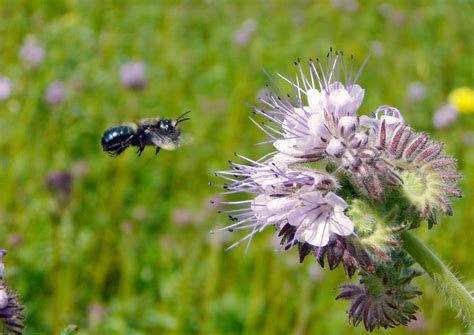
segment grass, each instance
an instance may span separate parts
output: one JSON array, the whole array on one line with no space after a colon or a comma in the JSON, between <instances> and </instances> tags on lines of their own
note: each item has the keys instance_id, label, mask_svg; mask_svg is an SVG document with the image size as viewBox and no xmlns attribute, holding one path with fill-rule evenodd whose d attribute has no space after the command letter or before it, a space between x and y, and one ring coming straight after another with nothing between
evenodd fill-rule
<instances>
[{"instance_id":1,"label":"grass","mask_svg":"<svg viewBox=\"0 0 474 335\"><path fill-rule=\"evenodd\" d=\"M214 170L226 168L226 161L237 151L255 159L271 149L253 145L265 137L248 119L250 111L243 102L255 103L257 93L268 81L262 71L294 73L293 60L324 57L330 46L354 54L360 66L375 40L383 44L383 55L371 57L359 81L367 93L361 110L367 114L383 103L399 107L411 127L432 132L434 137L447 143L447 152L459 159L465 197L454 203L455 215L428 232L424 227L417 232L472 288L474 263L472 256L474 183L474 147L463 144L463 133L474 130L474 116L463 114L452 129L435 132L430 121L436 108L445 102L449 91L460 86L473 86L473 5L467 1L397 1L382 6L376 1L361 1L355 14L333 6L330 2L299 1L290 5L284 1L252 2L201 1L178 4L172 1L86 1L5 1L0 10L0 74L9 77L15 87L11 98L0 103L0 245L7 248L6 279L20 294L26 307L27 334L57 334L69 324L78 324L81 334L361 334L365 330L348 325L345 302L335 301L335 287L345 281L342 269L321 272L313 259L298 265L296 252L276 252L271 231L256 236L247 255L241 246L225 253L223 249L239 236L209 235L207 231L228 223L207 204L218 190L206 186ZM175 151L155 154L148 148L139 159L131 150L114 159L103 154L99 142L103 131L111 126L149 116L175 117L190 109L192 120L182 125L190 143ZM466 332L461 322L424 277L416 281L424 295L418 300L425 323L421 333L432 334ZM148 85L142 93L123 89L118 74L120 65L132 59L146 62ZM84 175L75 177L72 194L67 201L61 201L44 187L49 171L86 169ZM26 34L32 34L46 47L46 60L38 70L27 70L17 57ZM49 106L42 98L48 83L60 79L66 82L68 98L59 106ZM244 47L234 44L233 35L249 17L258 24L255 32ZM406 99L406 87L415 80L424 83L428 97L414 104ZM192 217L181 225L172 220L178 209ZM402 335L408 329L400 328L389 332Z\"/></svg>"}]
</instances>

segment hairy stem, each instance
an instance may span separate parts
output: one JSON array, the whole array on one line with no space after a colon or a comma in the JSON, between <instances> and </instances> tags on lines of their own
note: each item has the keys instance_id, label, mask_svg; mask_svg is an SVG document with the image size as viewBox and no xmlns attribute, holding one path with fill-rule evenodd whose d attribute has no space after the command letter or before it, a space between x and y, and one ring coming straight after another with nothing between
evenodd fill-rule
<instances>
[{"instance_id":1,"label":"hairy stem","mask_svg":"<svg viewBox=\"0 0 474 335\"><path fill-rule=\"evenodd\" d=\"M404 243L403 247L419 264L428 274L432 278L435 285L439 292L459 311L463 318L469 325L473 325L474 315L474 300L472 296L441 260L426 246L409 231L405 231L401 233L401 237Z\"/></svg>"}]
</instances>

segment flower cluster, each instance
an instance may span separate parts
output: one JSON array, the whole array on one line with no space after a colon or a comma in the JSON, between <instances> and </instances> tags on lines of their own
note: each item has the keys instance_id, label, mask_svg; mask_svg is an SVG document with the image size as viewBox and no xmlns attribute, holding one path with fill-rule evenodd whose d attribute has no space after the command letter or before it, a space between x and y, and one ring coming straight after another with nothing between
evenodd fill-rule
<instances>
[{"instance_id":1,"label":"flower cluster","mask_svg":"<svg viewBox=\"0 0 474 335\"><path fill-rule=\"evenodd\" d=\"M47 52L44 45L34 35L27 35L18 51L18 56L25 68L34 72L40 71L41 67L45 62L47 57ZM52 80L44 90L43 99L50 107L59 106L69 99L74 90L80 90L83 85L83 81L72 78L67 80ZM121 64L118 74L121 82L124 88L136 91L142 91L147 85L147 76L145 63L141 61L132 61ZM15 92L16 82L5 75L0 73L0 103L9 99ZM254 29L250 26L250 30Z\"/></svg>"},{"instance_id":2,"label":"flower cluster","mask_svg":"<svg viewBox=\"0 0 474 335\"><path fill-rule=\"evenodd\" d=\"M298 60L296 78L277 75L294 89L294 95L285 95L270 77L273 84L260 99L265 108L253 107L254 113L267 119L267 123L251 120L270 138L264 143L270 143L277 150L257 160L237 155L244 163L230 162L230 169L215 174L225 180L224 194L248 194L248 199L222 202L234 208L221 211L229 216L234 223L218 230L250 230L247 234L230 248L245 240L250 241L254 235L269 226L276 228L285 249L297 246L301 261L311 253L323 267L326 259L331 270L342 263L349 277L358 269L366 276L393 278L398 276L388 264L395 261L401 251L399 233L404 230L417 227L421 221L426 220L431 228L440 212L451 216L450 198L462 196L455 184L460 177L455 168L455 160L443 154L443 145L433 140L425 133L418 133L407 125L398 109L385 105L378 108L369 116L358 114L365 92L357 83L361 70L354 72L353 57L347 65L343 53L330 51L325 66L318 60L309 62L306 71ZM416 308L409 308L408 316L393 315L382 323L363 321L367 329L403 324L414 315ZM410 264L404 262L402 266L407 272ZM355 324L361 320L352 314ZM402 284L410 285L408 280Z\"/></svg>"},{"instance_id":3,"label":"flower cluster","mask_svg":"<svg viewBox=\"0 0 474 335\"><path fill-rule=\"evenodd\" d=\"M16 293L14 290L9 289L6 283L3 279L4 264L2 259L7 253L5 249L0 249L0 316L0 320L3 324L5 328L9 333L18 334L22 334L24 326L23 321L24 317L22 313L23 307L20 303Z\"/></svg>"}]
</instances>

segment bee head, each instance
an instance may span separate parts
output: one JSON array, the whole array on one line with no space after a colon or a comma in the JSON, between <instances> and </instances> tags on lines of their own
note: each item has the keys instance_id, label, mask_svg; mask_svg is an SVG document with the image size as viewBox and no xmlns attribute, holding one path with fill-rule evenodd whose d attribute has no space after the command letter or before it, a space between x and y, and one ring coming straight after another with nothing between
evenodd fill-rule
<instances>
[{"instance_id":1,"label":"bee head","mask_svg":"<svg viewBox=\"0 0 474 335\"><path fill-rule=\"evenodd\" d=\"M161 121L160 119L158 126L160 133L164 134L168 134L174 131L175 125L176 127L177 122L173 122L173 120L166 119L162 119Z\"/></svg>"}]
</instances>

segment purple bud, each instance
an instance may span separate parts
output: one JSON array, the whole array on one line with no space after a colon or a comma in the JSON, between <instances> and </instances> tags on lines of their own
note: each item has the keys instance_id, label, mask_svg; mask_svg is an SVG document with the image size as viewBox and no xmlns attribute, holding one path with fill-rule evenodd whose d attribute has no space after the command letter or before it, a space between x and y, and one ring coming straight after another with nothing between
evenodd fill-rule
<instances>
[{"instance_id":1,"label":"purple bud","mask_svg":"<svg viewBox=\"0 0 474 335\"><path fill-rule=\"evenodd\" d=\"M345 150L345 147L343 143L340 139L332 138L326 148L326 153L331 156L336 157L341 157Z\"/></svg>"},{"instance_id":2,"label":"purple bud","mask_svg":"<svg viewBox=\"0 0 474 335\"><path fill-rule=\"evenodd\" d=\"M349 145L350 143L351 148L358 148L367 144L368 140L368 136L364 133L356 133L350 140Z\"/></svg>"},{"instance_id":3,"label":"purple bud","mask_svg":"<svg viewBox=\"0 0 474 335\"><path fill-rule=\"evenodd\" d=\"M359 124L357 117L351 116L344 116L339 119L338 124L339 135L345 138L349 138L352 134L354 134Z\"/></svg>"}]
</instances>

